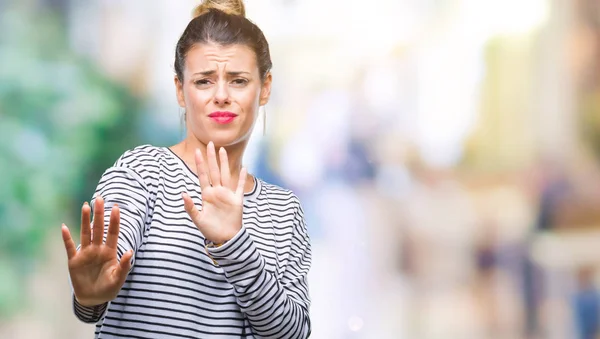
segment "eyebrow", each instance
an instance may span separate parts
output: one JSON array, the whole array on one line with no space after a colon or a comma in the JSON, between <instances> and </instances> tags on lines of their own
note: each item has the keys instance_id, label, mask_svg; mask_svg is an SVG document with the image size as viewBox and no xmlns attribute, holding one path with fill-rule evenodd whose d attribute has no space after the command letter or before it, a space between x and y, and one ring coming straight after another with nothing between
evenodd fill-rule
<instances>
[{"instance_id":1,"label":"eyebrow","mask_svg":"<svg viewBox=\"0 0 600 339\"><path fill-rule=\"evenodd\" d=\"M197 75L208 76L216 74L216 70L206 70L208 71L197 72L192 75ZM238 76L244 74L251 74L250 72L238 71L229 71L228 70L227 75L232 76Z\"/></svg>"}]
</instances>

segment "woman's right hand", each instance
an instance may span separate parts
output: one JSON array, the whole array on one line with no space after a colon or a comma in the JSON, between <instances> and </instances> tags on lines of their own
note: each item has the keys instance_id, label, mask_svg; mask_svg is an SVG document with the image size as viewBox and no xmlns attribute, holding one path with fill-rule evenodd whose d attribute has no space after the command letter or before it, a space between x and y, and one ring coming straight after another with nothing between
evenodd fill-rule
<instances>
[{"instance_id":1,"label":"woman's right hand","mask_svg":"<svg viewBox=\"0 0 600 339\"><path fill-rule=\"evenodd\" d=\"M112 300L116 297L125 281L131 267L132 249L122 255L120 263L117 254L117 247L120 218L118 205L112 207L106 242L103 241L104 233L104 201L99 195L95 200L93 224L93 228L90 227L90 207L86 202L82 208L81 223L81 247L78 251L69 231L66 225L62 224L62 235L68 258L68 267L74 293L77 300L82 306L93 306L100 305Z\"/></svg>"}]
</instances>

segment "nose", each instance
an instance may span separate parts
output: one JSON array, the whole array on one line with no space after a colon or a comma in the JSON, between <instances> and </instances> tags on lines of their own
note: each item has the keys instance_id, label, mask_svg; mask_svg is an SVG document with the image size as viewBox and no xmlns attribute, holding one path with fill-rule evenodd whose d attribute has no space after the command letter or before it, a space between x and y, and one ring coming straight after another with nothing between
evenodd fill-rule
<instances>
[{"instance_id":1,"label":"nose","mask_svg":"<svg viewBox=\"0 0 600 339\"><path fill-rule=\"evenodd\" d=\"M216 87L216 89L213 100L216 105L221 106L226 105L231 103L229 93L229 91L227 87L227 82L223 81L220 81Z\"/></svg>"}]
</instances>

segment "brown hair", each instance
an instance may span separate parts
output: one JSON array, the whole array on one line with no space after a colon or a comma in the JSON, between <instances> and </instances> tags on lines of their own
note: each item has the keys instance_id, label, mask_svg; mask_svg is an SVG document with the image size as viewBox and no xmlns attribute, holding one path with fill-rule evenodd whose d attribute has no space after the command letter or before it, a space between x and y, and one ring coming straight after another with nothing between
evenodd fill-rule
<instances>
[{"instance_id":1,"label":"brown hair","mask_svg":"<svg viewBox=\"0 0 600 339\"><path fill-rule=\"evenodd\" d=\"M263 82L272 65L268 43L262 31L253 23L245 17L245 8L242 0L204 0L194 11L194 17L189 23L177 43L175 57L175 71L179 80L183 82L183 71L187 54L195 44L214 43L225 46L239 44L247 46L253 50L255 54L260 75Z\"/></svg>"}]
</instances>

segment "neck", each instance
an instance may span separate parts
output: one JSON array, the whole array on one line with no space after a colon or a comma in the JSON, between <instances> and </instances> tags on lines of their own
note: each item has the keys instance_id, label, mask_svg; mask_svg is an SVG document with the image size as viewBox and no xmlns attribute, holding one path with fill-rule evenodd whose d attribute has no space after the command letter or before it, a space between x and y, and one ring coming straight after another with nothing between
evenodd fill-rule
<instances>
[{"instance_id":1,"label":"neck","mask_svg":"<svg viewBox=\"0 0 600 339\"><path fill-rule=\"evenodd\" d=\"M200 149L204 160L207 161L207 145L192 135L188 135L182 142L170 148L188 165L188 167L197 174L197 167L195 161L195 150ZM242 166L243 155L248 142L244 141L237 144L228 146L222 146L226 149L231 176L231 188L235 190L239 179L239 176ZM246 181L245 192L251 191L254 185L252 176L248 175ZM215 143L215 148L217 155L217 161L220 165L220 161L218 155L221 145Z\"/></svg>"}]
</instances>

